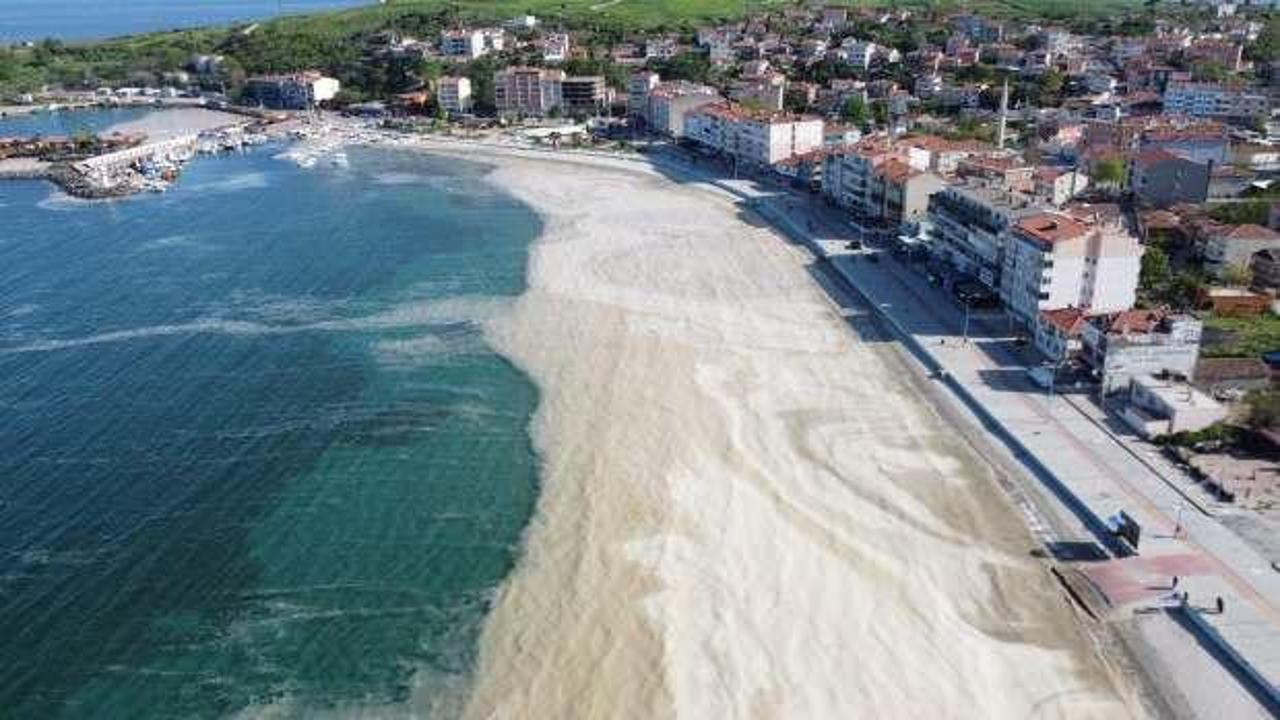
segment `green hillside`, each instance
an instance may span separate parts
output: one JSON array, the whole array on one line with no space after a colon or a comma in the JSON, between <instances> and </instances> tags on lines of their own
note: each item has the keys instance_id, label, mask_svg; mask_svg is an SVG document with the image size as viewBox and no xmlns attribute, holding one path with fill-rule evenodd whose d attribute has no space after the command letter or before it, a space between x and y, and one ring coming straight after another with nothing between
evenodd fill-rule
<instances>
[{"instance_id":1,"label":"green hillside","mask_svg":"<svg viewBox=\"0 0 1280 720\"><path fill-rule=\"evenodd\" d=\"M231 59L228 72L231 81L253 73L319 68L339 76L349 85L374 91L395 86L394 80L378 76L389 69L369 67L361 61L367 38L385 29L429 39L448 26L504 20L526 13L537 15L544 25L591 31L591 44L603 48L633 32L683 31L748 14L780 10L795 4L792 0L393 0L384 4L313 15L280 18L245 27L227 27L157 33L72 45L49 40L31 48L0 48L0 97L50 85L77 87L136 82L181 69L194 53L219 53ZM1062 22L1087 31L1145 9L1134 0L903 0L896 2L832 0L832 4L910 7L923 16L965 10L1011 19Z\"/></svg>"}]
</instances>

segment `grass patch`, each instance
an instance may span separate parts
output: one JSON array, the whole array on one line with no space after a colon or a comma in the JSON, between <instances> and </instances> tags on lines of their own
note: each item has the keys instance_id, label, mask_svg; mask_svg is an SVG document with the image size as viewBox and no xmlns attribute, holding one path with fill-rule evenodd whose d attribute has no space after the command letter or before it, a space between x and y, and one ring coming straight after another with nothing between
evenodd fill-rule
<instances>
[{"instance_id":1,"label":"grass patch","mask_svg":"<svg viewBox=\"0 0 1280 720\"><path fill-rule=\"evenodd\" d=\"M1202 355L1206 357L1259 357L1262 353L1280 349L1280 316L1268 313L1258 317L1211 317L1204 321L1206 330L1223 334L1224 340L1202 347Z\"/></svg>"}]
</instances>

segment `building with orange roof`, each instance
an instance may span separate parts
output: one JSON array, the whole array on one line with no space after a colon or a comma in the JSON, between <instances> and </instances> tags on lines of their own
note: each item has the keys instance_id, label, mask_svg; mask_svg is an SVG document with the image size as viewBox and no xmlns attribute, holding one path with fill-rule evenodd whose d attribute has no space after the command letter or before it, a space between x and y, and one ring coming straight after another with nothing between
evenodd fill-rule
<instances>
[{"instance_id":1,"label":"building with orange roof","mask_svg":"<svg viewBox=\"0 0 1280 720\"><path fill-rule=\"evenodd\" d=\"M901 136L895 143L911 154L915 163L923 162L924 167L940 175L950 175L956 173L961 161L973 155L994 150L993 146L974 140L957 141L934 135L912 135Z\"/></svg>"},{"instance_id":2,"label":"building with orange roof","mask_svg":"<svg viewBox=\"0 0 1280 720\"><path fill-rule=\"evenodd\" d=\"M1082 348L1082 335L1087 317L1085 311L1075 307L1068 307L1041 311L1034 326L1034 341L1036 348L1054 362L1061 362L1078 353Z\"/></svg>"},{"instance_id":3,"label":"building with orange roof","mask_svg":"<svg viewBox=\"0 0 1280 720\"><path fill-rule=\"evenodd\" d=\"M772 165L787 159L822 147L824 143L823 119L782 112L753 109L727 102L715 102L698 107L685 116L685 135L690 139L712 150L723 153L751 165Z\"/></svg>"},{"instance_id":4,"label":"building with orange roof","mask_svg":"<svg viewBox=\"0 0 1280 720\"><path fill-rule=\"evenodd\" d=\"M1090 313L1125 311L1132 307L1136 296L1142 248L1136 237L1129 233L1120 217L1099 213L1092 214L1043 211L1020 218L1013 224L1003 261L1000 284L1001 299L1010 312L1029 326L1034 326L1042 311L1074 306Z\"/></svg>"},{"instance_id":5,"label":"building with orange roof","mask_svg":"<svg viewBox=\"0 0 1280 720\"><path fill-rule=\"evenodd\" d=\"M936 175L912 163L910 154L892 144L887 137L874 137L830 154L826 160L823 172L823 191L833 202L849 211L851 224L865 236L895 237L903 230L913 228L923 219L928 209L929 198L944 187L943 181Z\"/></svg>"},{"instance_id":6,"label":"building with orange roof","mask_svg":"<svg viewBox=\"0 0 1280 720\"><path fill-rule=\"evenodd\" d=\"M1105 394L1127 389L1133 377L1172 374L1192 379L1198 361L1203 324L1191 315L1174 314L1158 309L1131 309L1120 312L1097 314L1087 318L1081 332L1081 358L1091 366Z\"/></svg>"}]
</instances>

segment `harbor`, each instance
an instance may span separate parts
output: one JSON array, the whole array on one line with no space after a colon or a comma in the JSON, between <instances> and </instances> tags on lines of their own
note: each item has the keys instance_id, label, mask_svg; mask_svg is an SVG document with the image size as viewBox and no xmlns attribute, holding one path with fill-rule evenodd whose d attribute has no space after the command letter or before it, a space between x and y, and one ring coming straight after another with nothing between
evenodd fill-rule
<instances>
[{"instance_id":1,"label":"harbor","mask_svg":"<svg viewBox=\"0 0 1280 720\"><path fill-rule=\"evenodd\" d=\"M287 131L289 124L284 116L247 115L196 108L156 110L136 121L96 134L80 133L73 137L40 136L0 137L0 179L19 180L44 179L51 181L70 196L83 199L119 198L143 192L163 192L178 179L184 167L197 156L239 151L265 143Z\"/></svg>"}]
</instances>

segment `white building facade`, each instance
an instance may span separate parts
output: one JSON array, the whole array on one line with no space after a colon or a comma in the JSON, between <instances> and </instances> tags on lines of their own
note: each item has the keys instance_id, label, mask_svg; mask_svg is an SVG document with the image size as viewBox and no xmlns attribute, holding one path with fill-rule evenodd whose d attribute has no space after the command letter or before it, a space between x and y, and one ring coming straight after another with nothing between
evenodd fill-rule
<instances>
[{"instance_id":1,"label":"white building facade","mask_svg":"<svg viewBox=\"0 0 1280 720\"><path fill-rule=\"evenodd\" d=\"M1042 212L1021 218L1012 227L1003 262L1000 284L1000 298L1010 312L1029 326L1034 325L1041 312L1052 309L1074 307L1092 313L1115 312L1130 309L1135 301L1142 250L1137 238L1127 232L1119 219L1105 219L1099 216L1089 219L1057 212Z\"/></svg>"},{"instance_id":2,"label":"white building facade","mask_svg":"<svg viewBox=\"0 0 1280 720\"><path fill-rule=\"evenodd\" d=\"M472 86L469 78L460 76L446 76L439 79L437 90L437 104L444 110L450 113L466 113L470 111L473 105Z\"/></svg>"},{"instance_id":3,"label":"white building facade","mask_svg":"<svg viewBox=\"0 0 1280 720\"><path fill-rule=\"evenodd\" d=\"M728 103L714 103L699 107L685 117L685 136L709 148L731 155L740 161L755 165L772 165L823 146L824 124L821 119L777 113L756 112Z\"/></svg>"}]
</instances>

